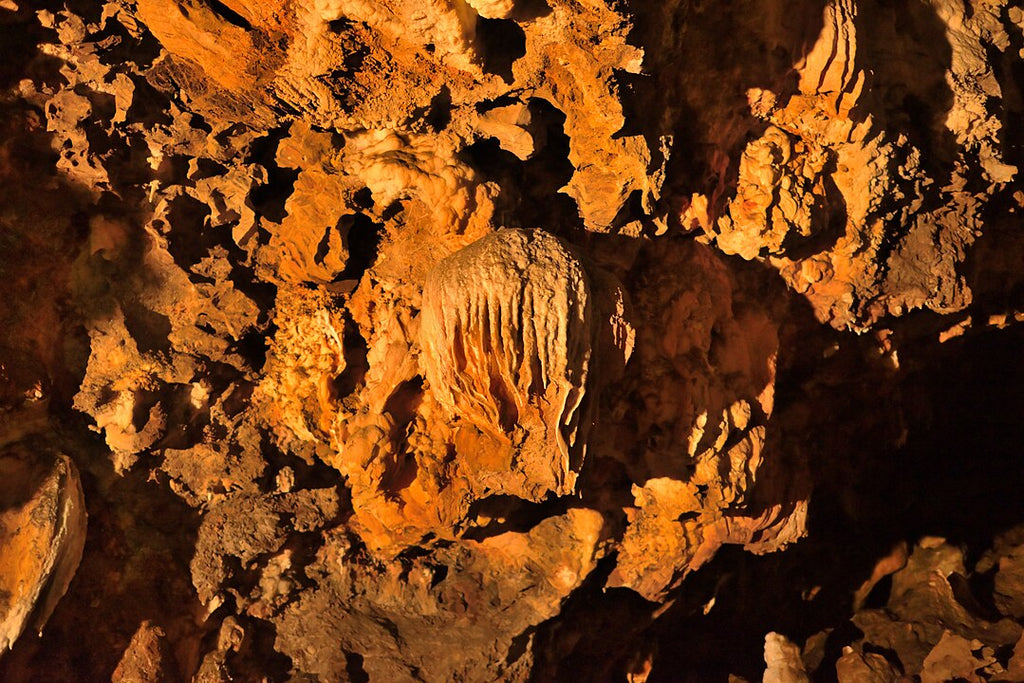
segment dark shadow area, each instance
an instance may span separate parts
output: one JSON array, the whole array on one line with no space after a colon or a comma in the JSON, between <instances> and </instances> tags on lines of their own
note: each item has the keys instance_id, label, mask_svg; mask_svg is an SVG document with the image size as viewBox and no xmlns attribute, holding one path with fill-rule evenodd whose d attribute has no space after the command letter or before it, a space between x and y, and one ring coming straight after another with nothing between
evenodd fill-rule
<instances>
[{"instance_id":1,"label":"dark shadow area","mask_svg":"<svg viewBox=\"0 0 1024 683\"><path fill-rule=\"evenodd\" d=\"M526 533L545 519L562 514L572 506L570 501L565 498L556 498L537 503L526 501L514 496L504 495L492 495L473 502L466 517L471 520L484 517L490 520L487 524L468 528L462 535L463 539L479 541L507 532Z\"/></svg>"},{"instance_id":2,"label":"dark shadow area","mask_svg":"<svg viewBox=\"0 0 1024 683\"><path fill-rule=\"evenodd\" d=\"M277 637L276 628L271 622L260 619L253 618L240 620L246 632L238 650L228 655L226 659L231 675L241 680L287 681L293 664L290 658L274 649ZM359 680L353 677L353 681Z\"/></svg>"},{"instance_id":3,"label":"dark shadow area","mask_svg":"<svg viewBox=\"0 0 1024 683\"><path fill-rule=\"evenodd\" d=\"M629 589L605 589L604 585L614 566L614 558L606 558L598 563L597 567L563 605L559 616L536 627L533 649L535 661L530 680L534 683L546 683L558 681L619 682L625 680L625 671L634 653L653 646L645 637L644 630L650 623L654 606Z\"/></svg>"},{"instance_id":4,"label":"dark shadow area","mask_svg":"<svg viewBox=\"0 0 1024 683\"><path fill-rule=\"evenodd\" d=\"M629 42L644 48L644 69L642 75L618 74L627 122L620 135L644 135L656 158L662 136L671 136L671 150L662 191L662 206L672 227L680 228L679 216L694 192L708 196L712 220L719 214L734 185L741 152L746 143L767 127L750 113L746 90L753 87L772 90L783 103L797 89L798 77L794 68L813 46L823 26L824 0L800 0L796 2L746 0L728 4L697 2L669 5L639 1L627 3L636 20Z\"/></svg>"},{"instance_id":5,"label":"dark shadow area","mask_svg":"<svg viewBox=\"0 0 1024 683\"><path fill-rule=\"evenodd\" d=\"M795 231L791 231L783 241L782 248L788 259L801 260L831 250L846 233L848 215L846 201L831 176L836 162L832 161L826 166L823 181L826 196L819 198L819 203L815 208L817 219L814 232L807 237L800 235Z\"/></svg>"},{"instance_id":6,"label":"dark shadow area","mask_svg":"<svg viewBox=\"0 0 1024 683\"><path fill-rule=\"evenodd\" d=\"M40 56L37 45L46 39L55 37L55 32L43 28L35 15L22 3L19 12L0 8L0 32L3 36L0 40L0 88L5 89L15 86L23 79L28 78L37 83L53 82L59 79L63 80L57 72L61 63L57 58ZM42 10L44 5L52 5L46 9L56 10L59 4L55 2L38 2L36 9Z\"/></svg>"},{"instance_id":7,"label":"dark shadow area","mask_svg":"<svg viewBox=\"0 0 1024 683\"><path fill-rule=\"evenodd\" d=\"M527 129L533 139L534 152L524 161L502 148L496 138L481 139L466 147L460 154L486 179L501 184L502 192L498 199L496 221L502 227L542 228L562 237L583 236L582 222L576 202L568 195L558 191L571 180L574 168L569 160L569 139L564 130L566 115L542 98L531 98L527 104L530 120ZM494 101L494 107L515 104L515 99Z\"/></svg>"},{"instance_id":8,"label":"dark shadow area","mask_svg":"<svg viewBox=\"0 0 1024 683\"><path fill-rule=\"evenodd\" d=\"M345 652L346 667L346 671L349 677L350 683L369 683L370 678L363 667L363 656L357 653L351 652Z\"/></svg>"},{"instance_id":9,"label":"dark shadow area","mask_svg":"<svg viewBox=\"0 0 1024 683\"><path fill-rule=\"evenodd\" d=\"M508 84L512 84L514 80L513 71L513 63L526 54L526 43L524 30L512 19L494 19L478 18L476 26L476 41L485 72L498 75Z\"/></svg>"},{"instance_id":10,"label":"dark shadow area","mask_svg":"<svg viewBox=\"0 0 1024 683\"><path fill-rule=\"evenodd\" d=\"M1009 31L1009 46L1000 53L991 47L988 55L1002 95L1001 121L1003 125L1000 134L1006 163L1017 166L1019 179L1020 169L1024 168L1024 127L1021 123L1024 119L1024 60L1020 56L1024 50L1024 31ZM1007 22L1009 9L1006 7L1004 17Z\"/></svg>"},{"instance_id":11,"label":"dark shadow area","mask_svg":"<svg viewBox=\"0 0 1024 683\"><path fill-rule=\"evenodd\" d=\"M892 526L904 520L911 535L939 534L978 553L989 546L994 535L1024 520L1024 470L1021 466L1021 443L1017 429L1024 411L1024 365L1019 358L1024 345L1024 329L1019 325L1004 330L988 329L929 348L905 348L902 357L906 372L901 388L907 409L908 439L906 447L881 474L878 487L893 503L900 516L888 518ZM905 483L913 484L915 496L903 501Z\"/></svg>"},{"instance_id":12,"label":"dark shadow area","mask_svg":"<svg viewBox=\"0 0 1024 683\"><path fill-rule=\"evenodd\" d=\"M396 453L396 466L389 469L381 481L380 490L386 495L394 495L411 485L416 479L418 467L415 456L409 448L409 436L410 426L423 399L423 377L415 377L396 386L381 410L392 419L392 426L387 436L391 443L392 452Z\"/></svg>"},{"instance_id":13,"label":"dark shadow area","mask_svg":"<svg viewBox=\"0 0 1024 683\"><path fill-rule=\"evenodd\" d=\"M414 109L409 118L409 126L415 126L421 123L425 125L434 132L439 132L445 129L451 121L453 103L450 88L446 85L442 85L439 91L431 100L430 104L426 107Z\"/></svg>"},{"instance_id":14,"label":"dark shadow area","mask_svg":"<svg viewBox=\"0 0 1024 683\"><path fill-rule=\"evenodd\" d=\"M875 128L885 130L886 140L896 145L890 164L893 179L900 178L900 168L922 164L920 169L935 181L914 192L920 194L921 207L916 212L922 219L951 200L944 190L950 183L959 149L954 135L944 124L953 104L953 94L946 79L952 64L952 51L944 23L928 3L895 3L875 0L859 3L855 22L857 33L857 64L866 74L864 90L851 114L853 120L864 121L871 117L876 121ZM883 204L881 213L892 210L897 217L886 219L886 232L875 259L881 265L880 278L886 278L891 268L900 269L899 253L901 249L914 251L914 246L906 244L905 238L914 226L914 218L897 218L907 200L894 193L894 197ZM968 185L980 189L987 186L979 168L973 165L967 169ZM920 249L929 250L932 245L924 244ZM902 136L909 144L898 144Z\"/></svg>"},{"instance_id":15,"label":"dark shadow area","mask_svg":"<svg viewBox=\"0 0 1024 683\"><path fill-rule=\"evenodd\" d=\"M547 0L517 0L509 17L518 22L527 22L548 16L552 10Z\"/></svg>"},{"instance_id":16,"label":"dark shadow area","mask_svg":"<svg viewBox=\"0 0 1024 683\"><path fill-rule=\"evenodd\" d=\"M973 294L971 313L975 325L984 325L994 316L1005 317L1005 324L1014 324L1014 311L1024 311L1024 252L1024 195L1014 196L1010 188L994 195L982 212L983 231L973 243L961 268L962 273ZM1018 164L1024 170L1024 126L1016 126L1005 132L1009 140L1008 148L1011 152L1007 161ZM1020 72L1024 83L1024 67Z\"/></svg>"},{"instance_id":17,"label":"dark shadow area","mask_svg":"<svg viewBox=\"0 0 1024 683\"><path fill-rule=\"evenodd\" d=\"M363 275L376 261L379 247L382 237L383 225L374 222L363 213L357 213L342 216L337 227L343 237L348 253L344 271L334 281L352 280L359 281Z\"/></svg>"},{"instance_id":18,"label":"dark shadow area","mask_svg":"<svg viewBox=\"0 0 1024 683\"><path fill-rule=\"evenodd\" d=\"M0 513L23 508L38 492L44 483L52 474L52 462L46 458L41 459L37 457L37 451L45 451L48 445L45 440L38 435L31 435L13 444L0 444ZM6 365L10 362L5 357L2 362ZM5 593L4 600L9 599Z\"/></svg>"},{"instance_id":19,"label":"dark shadow area","mask_svg":"<svg viewBox=\"0 0 1024 683\"><path fill-rule=\"evenodd\" d=\"M276 162L277 147L280 141L288 135L289 126L282 126L271 131L267 135L256 140L250 149L250 161L263 166L267 171L267 183L256 188L250 194L250 200L256 212L270 221L280 223L287 214L284 208L287 199L292 193L294 185L299 173L299 169L282 168Z\"/></svg>"},{"instance_id":20,"label":"dark shadow area","mask_svg":"<svg viewBox=\"0 0 1024 683\"><path fill-rule=\"evenodd\" d=\"M864 90L852 115L859 121L871 114L888 132L893 141L901 133L922 152L921 157L928 175L936 180L935 189L947 186L958 148L954 135L944 124L953 103L953 94L945 78L952 65L952 52L945 25L931 5L919 2L888 2L884 0L858 1L855 23L857 31L857 66L867 73Z\"/></svg>"},{"instance_id":21,"label":"dark shadow area","mask_svg":"<svg viewBox=\"0 0 1024 683\"><path fill-rule=\"evenodd\" d=\"M168 241L168 249L177 265L186 271L197 264L208 255L210 248L224 242L208 230L203 229L211 214L210 207L196 199L187 195L182 195L175 198L170 204L168 215L168 222L175 227L174 234ZM192 273L189 278L194 281L213 283L213 279Z\"/></svg>"},{"instance_id":22,"label":"dark shadow area","mask_svg":"<svg viewBox=\"0 0 1024 683\"><path fill-rule=\"evenodd\" d=\"M807 537L784 551L758 557L732 545L722 548L711 563L692 574L673 593L663 614L631 593L632 606L623 605L620 594L589 580L569 601L558 619L538 627L534 680L620 681L639 656L655 651L650 682L725 680L732 673L757 681L763 673L763 636L773 630L800 644L823 629L831 629L816 680L835 681L835 661L861 634L850 622L855 591L897 543L936 534L965 549L970 568L998 533L1024 522L1024 475L1016 426L1024 412L1023 326L971 330L963 337L939 344L937 334L959 318L919 312L891 322L901 365L895 370L880 353L873 337L839 333L818 323L802 296L785 292L774 271L728 258L730 269L754 300L789 300L788 311L781 322L776 401L751 511L804 497L813 485ZM980 310L995 311L1024 304L1021 271L1012 267L1024 251L1009 221L994 229L969 278ZM992 616L992 606L977 602L991 576L950 577L957 598L977 613ZM589 459L582 476L584 485L629 479L623 470ZM891 582L883 580L867 598L867 607L884 605ZM638 281L631 288L655 286L656 282ZM604 508L599 500L590 500L587 505Z\"/></svg>"},{"instance_id":23,"label":"dark shadow area","mask_svg":"<svg viewBox=\"0 0 1024 683\"><path fill-rule=\"evenodd\" d=\"M1024 331L1019 328L992 330L940 345L934 336L900 346L901 371L888 373L872 357L871 343L846 336L820 334L821 342L839 341L839 351L821 364L807 364L815 345L805 346L793 357L797 364L780 373L777 411L770 424L785 449L807 458L813 480L808 537L783 552L757 558L737 548L724 548L709 565L688 578L676 595L676 602L645 636L660 643L650 682L722 680L730 673L757 680L764 668L761 652L765 633L776 630L799 644L822 629L837 628L828 637L825 660L814 680L836 681L834 665L844 647L862 635L849 622L854 591L870 574L875 563L900 540L912 544L925 535L941 536L966 549L970 568L999 532L1024 522L1024 477L1015 427L1024 408L1024 365L1018 362ZM981 614L989 613L972 596L985 592L963 585L960 599ZM884 580L868 598L867 607L883 605L888 590ZM716 601L707 616L702 611L712 597ZM955 590L964 581L951 578Z\"/></svg>"},{"instance_id":24,"label":"dark shadow area","mask_svg":"<svg viewBox=\"0 0 1024 683\"><path fill-rule=\"evenodd\" d=\"M206 2L215 14L229 23L237 27L247 31L252 31L254 26L243 16L219 0L206 0Z\"/></svg>"},{"instance_id":25,"label":"dark shadow area","mask_svg":"<svg viewBox=\"0 0 1024 683\"><path fill-rule=\"evenodd\" d=\"M365 383L365 375L369 368L367 357L368 347L366 342L350 315L346 315L343 331L343 340L345 368L332 384L332 397L341 398L349 396Z\"/></svg>"}]
</instances>

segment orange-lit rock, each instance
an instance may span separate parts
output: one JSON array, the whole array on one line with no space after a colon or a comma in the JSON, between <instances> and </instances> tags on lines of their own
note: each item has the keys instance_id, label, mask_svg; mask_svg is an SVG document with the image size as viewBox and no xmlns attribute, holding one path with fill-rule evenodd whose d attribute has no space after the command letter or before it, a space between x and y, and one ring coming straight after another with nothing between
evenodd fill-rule
<instances>
[{"instance_id":1,"label":"orange-lit rock","mask_svg":"<svg viewBox=\"0 0 1024 683\"><path fill-rule=\"evenodd\" d=\"M1019 229L1024 14L1010 1L739 0L730 3L537 0L143 0L124 2L1 0L0 13L0 271L0 445L35 450L9 463L0 566L3 680L572 680L797 680L847 676L1013 679L1023 668L1020 538L994 535L1020 522L1017 430L1024 240ZM42 625L81 550L82 565L40 641L17 635ZM91 534L82 544L82 490L89 503Z\"/></svg>"},{"instance_id":2,"label":"orange-lit rock","mask_svg":"<svg viewBox=\"0 0 1024 683\"><path fill-rule=\"evenodd\" d=\"M85 541L87 514L78 472L70 459L60 455L48 463L29 454L8 448L0 460L0 506L2 510L0 517L0 656L26 631L41 632L60 599L66 592L81 558Z\"/></svg>"},{"instance_id":3,"label":"orange-lit rock","mask_svg":"<svg viewBox=\"0 0 1024 683\"><path fill-rule=\"evenodd\" d=\"M421 325L421 363L431 390L454 424L463 419L467 429L484 431L511 453L492 464L467 451L464 469L491 491L538 500L549 491L562 496L574 490L576 472L584 458L587 424L582 406L588 387L594 333L590 282L578 258L556 239L542 232L502 230L483 238L440 263L429 276L424 288Z\"/></svg>"}]
</instances>

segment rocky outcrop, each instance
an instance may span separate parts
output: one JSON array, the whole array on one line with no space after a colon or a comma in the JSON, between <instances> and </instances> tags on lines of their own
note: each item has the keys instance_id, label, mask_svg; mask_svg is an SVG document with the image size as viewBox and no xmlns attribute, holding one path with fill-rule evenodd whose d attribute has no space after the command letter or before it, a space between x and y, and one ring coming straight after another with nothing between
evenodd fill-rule
<instances>
[{"instance_id":1,"label":"rocky outcrop","mask_svg":"<svg viewBox=\"0 0 1024 683\"><path fill-rule=\"evenodd\" d=\"M494 461L474 476L486 482L481 490L537 501L549 494L566 495L574 491L576 475L585 453L585 430L590 426L581 408L589 388L594 337L590 283L580 261L556 239L543 232L502 230L487 236L440 262L429 275L424 286L420 328L421 362L425 378L450 422L465 421L483 435L493 436L509 447L510 457L465 453L459 460L481 459ZM482 451L487 438L476 437Z\"/></svg>"},{"instance_id":2,"label":"rocky outcrop","mask_svg":"<svg viewBox=\"0 0 1024 683\"><path fill-rule=\"evenodd\" d=\"M8 651L23 632L42 629L69 585L82 556L86 532L86 513L81 484L75 466L68 458L59 455L50 463L34 463L32 454L7 452L0 461L4 485L0 498L4 511L0 521L0 597L0 650Z\"/></svg>"},{"instance_id":3,"label":"rocky outcrop","mask_svg":"<svg viewBox=\"0 0 1024 683\"><path fill-rule=\"evenodd\" d=\"M680 680L674 658L732 652L772 680L802 680L825 668L844 677L998 677L1021 667L1004 656L1021 636L1015 550L1002 548L978 574L995 573L987 618L962 605L966 559L888 497L864 492L894 485L893 466L922 433L937 434L935 447L1016 404L937 419L951 399L928 373L974 361L956 350L1009 346L1021 329L1019 132L1024 14L1008 0L895 4L862 0L624 3L553 0L265 0L153 0L27 4L0 1L8 65L0 65L0 274L10 295L0 310L0 445L11 450L11 499L0 510L0 650L0 678L424 680ZM851 568L827 618L853 625L813 636L753 615L744 624L714 621L818 571L846 524L875 569ZM861 500L905 523L891 539ZM907 481L910 508L928 510L930 492ZM97 604L113 615L89 634L78 633ZM697 671L696 681L749 671ZM41 642L18 636L49 622ZM159 565L166 589L146 583Z\"/></svg>"}]
</instances>

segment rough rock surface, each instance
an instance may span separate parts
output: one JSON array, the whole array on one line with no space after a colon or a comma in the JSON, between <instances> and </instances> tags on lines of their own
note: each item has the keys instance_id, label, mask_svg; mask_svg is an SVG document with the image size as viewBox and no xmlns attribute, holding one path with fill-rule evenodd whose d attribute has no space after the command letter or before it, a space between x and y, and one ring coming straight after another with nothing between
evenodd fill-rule
<instances>
[{"instance_id":1,"label":"rough rock surface","mask_svg":"<svg viewBox=\"0 0 1024 683\"><path fill-rule=\"evenodd\" d=\"M763 676L765 680L1018 680L1024 678L1024 558L1017 450L1024 312L1024 183L1024 12L1011 0L644 2L585 0L0 0L0 281L0 634L2 680L567 680L694 681Z\"/></svg>"},{"instance_id":2,"label":"rough rock surface","mask_svg":"<svg viewBox=\"0 0 1024 683\"><path fill-rule=\"evenodd\" d=\"M0 586L0 650L7 651L24 631L33 629L40 631L66 590L80 561L85 542L86 514L81 486L75 466L66 457L60 456L45 464L34 464L32 456L21 453L8 453L0 461L4 484L0 497L4 510L0 523L0 574L3 582Z\"/></svg>"}]
</instances>

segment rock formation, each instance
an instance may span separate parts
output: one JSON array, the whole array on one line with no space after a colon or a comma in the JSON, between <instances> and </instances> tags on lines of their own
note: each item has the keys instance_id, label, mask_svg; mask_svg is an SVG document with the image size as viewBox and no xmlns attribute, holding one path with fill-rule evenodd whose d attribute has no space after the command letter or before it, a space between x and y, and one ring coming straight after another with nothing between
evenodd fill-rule
<instances>
[{"instance_id":1,"label":"rock formation","mask_svg":"<svg viewBox=\"0 0 1024 683\"><path fill-rule=\"evenodd\" d=\"M725 680L1018 680L1024 675L1021 469L1015 465L1023 314L1024 12L1011 0L829 0L649 3L554 0L0 0L0 273L6 293L0 316L0 680L634 681Z\"/></svg>"},{"instance_id":2,"label":"rock formation","mask_svg":"<svg viewBox=\"0 0 1024 683\"><path fill-rule=\"evenodd\" d=\"M75 466L64 456L40 468L25 454L10 454L0 461L4 480L3 499L4 513L0 521L0 532L4 550L2 570L0 638L0 649L8 650L25 630L41 630L68 586L80 560L85 543L86 513L81 486Z\"/></svg>"}]
</instances>

